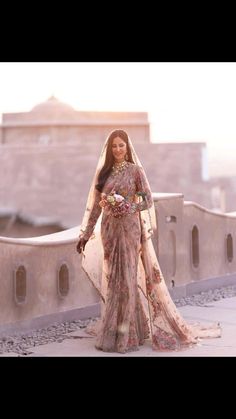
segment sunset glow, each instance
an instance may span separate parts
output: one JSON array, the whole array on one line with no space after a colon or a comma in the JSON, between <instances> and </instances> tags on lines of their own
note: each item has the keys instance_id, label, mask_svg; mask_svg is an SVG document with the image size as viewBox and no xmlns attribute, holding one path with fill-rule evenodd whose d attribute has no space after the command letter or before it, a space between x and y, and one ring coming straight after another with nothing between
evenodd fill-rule
<instances>
[{"instance_id":1,"label":"sunset glow","mask_svg":"<svg viewBox=\"0 0 236 419\"><path fill-rule=\"evenodd\" d=\"M151 142L207 142L209 153L210 173L236 174L236 168L234 154L236 150L236 126L235 122L236 108L236 63L81 63L77 63L0 63L0 114L6 112L28 112L37 104L46 100L53 94L60 100L72 106L77 110L86 111L135 111L148 112L151 130Z\"/></svg>"}]
</instances>

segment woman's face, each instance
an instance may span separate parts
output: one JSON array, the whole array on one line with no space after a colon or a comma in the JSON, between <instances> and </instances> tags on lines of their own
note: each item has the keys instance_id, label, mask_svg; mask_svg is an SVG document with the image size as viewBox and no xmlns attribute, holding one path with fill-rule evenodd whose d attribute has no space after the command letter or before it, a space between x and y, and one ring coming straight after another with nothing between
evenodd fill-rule
<instances>
[{"instance_id":1,"label":"woman's face","mask_svg":"<svg viewBox=\"0 0 236 419\"><path fill-rule=\"evenodd\" d=\"M121 162L125 160L125 156L127 152L127 146L125 142L119 137L117 137L113 139L112 146L112 151L114 158L116 162Z\"/></svg>"}]
</instances>

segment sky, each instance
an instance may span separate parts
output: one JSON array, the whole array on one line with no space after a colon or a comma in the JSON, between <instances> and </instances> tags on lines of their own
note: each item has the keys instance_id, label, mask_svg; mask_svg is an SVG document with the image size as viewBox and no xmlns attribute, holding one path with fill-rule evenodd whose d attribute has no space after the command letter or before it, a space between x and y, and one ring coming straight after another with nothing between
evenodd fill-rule
<instances>
[{"instance_id":1,"label":"sky","mask_svg":"<svg viewBox=\"0 0 236 419\"><path fill-rule=\"evenodd\" d=\"M52 94L62 101L81 111L134 111L147 112L150 124L151 141L163 143L168 142L206 142L208 151L209 175L236 175L236 63L227 63L219 62L211 63L139 62L132 63L124 62L111 63L107 62L100 63L96 62L85 63L81 62L36 63L0 62L0 114L7 112L26 112L31 110L35 105L48 99Z\"/></svg>"}]
</instances>

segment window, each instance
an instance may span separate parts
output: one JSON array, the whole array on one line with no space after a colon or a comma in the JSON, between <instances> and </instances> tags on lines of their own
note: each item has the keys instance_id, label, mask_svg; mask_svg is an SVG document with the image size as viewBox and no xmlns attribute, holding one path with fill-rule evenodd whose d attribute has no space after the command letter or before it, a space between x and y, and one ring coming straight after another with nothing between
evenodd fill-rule
<instances>
[{"instance_id":1,"label":"window","mask_svg":"<svg viewBox=\"0 0 236 419\"><path fill-rule=\"evenodd\" d=\"M170 215L172 216L167 216L165 217L166 223L176 222L175 223L177 222L176 216Z\"/></svg>"},{"instance_id":2,"label":"window","mask_svg":"<svg viewBox=\"0 0 236 419\"><path fill-rule=\"evenodd\" d=\"M228 234L227 237L226 241L227 257L228 262L232 262L233 258L233 239L231 234Z\"/></svg>"},{"instance_id":3,"label":"window","mask_svg":"<svg viewBox=\"0 0 236 419\"><path fill-rule=\"evenodd\" d=\"M26 298L26 270L24 266L22 265L18 267L15 273L15 299L17 303L21 303L25 302Z\"/></svg>"},{"instance_id":4,"label":"window","mask_svg":"<svg viewBox=\"0 0 236 419\"><path fill-rule=\"evenodd\" d=\"M192 262L194 267L197 268L199 265L199 231L196 225L195 225L192 230Z\"/></svg>"},{"instance_id":5,"label":"window","mask_svg":"<svg viewBox=\"0 0 236 419\"><path fill-rule=\"evenodd\" d=\"M176 272L176 239L175 232L171 230L169 233L170 249L170 273L171 277L174 277Z\"/></svg>"},{"instance_id":6,"label":"window","mask_svg":"<svg viewBox=\"0 0 236 419\"><path fill-rule=\"evenodd\" d=\"M58 281L58 291L60 296L63 297L67 296L69 291L69 271L67 265L64 263L63 263L60 268L59 272Z\"/></svg>"}]
</instances>

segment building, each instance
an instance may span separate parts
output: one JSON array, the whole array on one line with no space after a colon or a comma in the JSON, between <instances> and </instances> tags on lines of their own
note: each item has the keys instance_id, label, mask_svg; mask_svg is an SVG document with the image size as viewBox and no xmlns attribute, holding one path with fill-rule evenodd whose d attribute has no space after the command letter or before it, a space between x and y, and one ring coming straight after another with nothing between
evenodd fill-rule
<instances>
[{"instance_id":1,"label":"building","mask_svg":"<svg viewBox=\"0 0 236 419\"><path fill-rule=\"evenodd\" d=\"M0 236L27 237L58 231L78 225L81 221L89 188L104 140L113 129L120 128L127 130L145 169L153 192L183 193L186 200L194 201L208 208L219 210L233 210L231 201L232 185L228 186L230 181L213 181L208 179L207 149L205 143L177 143L169 144L151 143L148 114L144 112L100 112L78 111L52 96L48 100L35 106L30 112L3 114L0 130ZM22 230L25 224L25 234Z\"/></svg>"}]
</instances>

